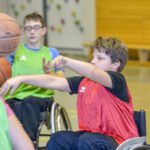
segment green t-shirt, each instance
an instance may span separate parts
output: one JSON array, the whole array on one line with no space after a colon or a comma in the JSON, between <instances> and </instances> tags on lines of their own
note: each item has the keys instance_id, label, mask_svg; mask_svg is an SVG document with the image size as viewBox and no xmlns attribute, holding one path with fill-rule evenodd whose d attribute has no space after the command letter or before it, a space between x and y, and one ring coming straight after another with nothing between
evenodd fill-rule
<instances>
[{"instance_id":1,"label":"green t-shirt","mask_svg":"<svg viewBox=\"0 0 150 150\"><path fill-rule=\"evenodd\" d=\"M31 75L42 74L44 73L42 67L42 59L45 58L47 62L51 60L49 49L48 47L42 46L40 50L36 51L32 51L28 49L22 44L20 45L19 45L16 51L16 52L13 65L12 66L12 75L13 77L21 75ZM21 84L13 94L11 97L8 93L5 98L6 99L13 98L17 98L21 100L29 96L42 97L40 98L50 97L54 95L54 92L51 90L42 88L35 86L23 84Z\"/></svg>"},{"instance_id":2,"label":"green t-shirt","mask_svg":"<svg viewBox=\"0 0 150 150\"><path fill-rule=\"evenodd\" d=\"M11 145L8 130L9 132L8 127L8 121L6 109L4 106L3 102L2 101L0 97L0 150L12 150L12 146Z\"/></svg>"}]
</instances>

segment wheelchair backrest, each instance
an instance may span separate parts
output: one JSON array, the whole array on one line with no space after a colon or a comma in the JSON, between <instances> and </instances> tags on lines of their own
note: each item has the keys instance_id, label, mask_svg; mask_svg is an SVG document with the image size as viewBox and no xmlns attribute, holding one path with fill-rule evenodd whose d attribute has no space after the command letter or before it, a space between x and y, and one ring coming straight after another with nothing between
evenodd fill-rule
<instances>
[{"instance_id":1,"label":"wheelchair backrest","mask_svg":"<svg viewBox=\"0 0 150 150\"><path fill-rule=\"evenodd\" d=\"M146 114L144 110L139 110L141 111L134 111L134 119L138 129L139 135L140 136L146 136Z\"/></svg>"}]
</instances>

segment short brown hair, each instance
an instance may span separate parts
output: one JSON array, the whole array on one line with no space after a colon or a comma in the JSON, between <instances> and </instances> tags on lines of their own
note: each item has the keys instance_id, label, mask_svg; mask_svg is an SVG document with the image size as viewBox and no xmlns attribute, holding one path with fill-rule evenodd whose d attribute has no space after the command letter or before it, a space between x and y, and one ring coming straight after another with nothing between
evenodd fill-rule
<instances>
[{"instance_id":1,"label":"short brown hair","mask_svg":"<svg viewBox=\"0 0 150 150\"><path fill-rule=\"evenodd\" d=\"M120 65L117 71L120 72L122 71L127 62L128 58L128 48L119 40L115 38L111 37L106 38L100 37L98 37L95 41L92 47L93 48L99 51L100 52L104 52L108 55L109 55L113 63L114 62L118 62L119 60L120 64Z\"/></svg>"},{"instance_id":2,"label":"short brown hair","mask_svg":"<svg viewBox=\"0 0 150 150\"><path fill-rule=\"evenodd\" d=\"M29 14L24 17L24 19L23 23L25 24L26 21L31 20L42 22L41 23L43 27L46 25L44 19L39 13L35 12L34 12L30 14Z\"/></svg>"}]
</instances>

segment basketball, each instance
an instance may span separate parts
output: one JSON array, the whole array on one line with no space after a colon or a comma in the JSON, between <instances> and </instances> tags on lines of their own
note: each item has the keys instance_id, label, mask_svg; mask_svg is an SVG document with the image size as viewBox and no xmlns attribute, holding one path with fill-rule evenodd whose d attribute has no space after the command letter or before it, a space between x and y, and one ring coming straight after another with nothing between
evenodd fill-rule
<instances>
[{"instance_id":1,"label":"basketball","mask_svg":"<svg viewBox=\"0 0 150 150\"><path fill-rule=\"evenodd\" d=\"M2 57L0 57L0 88L6 80L11 77L11 66L7 60L6 58Z\"/></svg>"},{"instance_id":2,"label":"basketball","mask_svg":"<svg viewBox=\"0 0 150 150\"><path fill-rule=\"evenodd\" d=\"M0 13L0 57L3 56L5 56L13 52L16 48L20 40L21 30L19 26L15 20L15 19L8 15L3 13Z\"/></svg>"}]
</instances>

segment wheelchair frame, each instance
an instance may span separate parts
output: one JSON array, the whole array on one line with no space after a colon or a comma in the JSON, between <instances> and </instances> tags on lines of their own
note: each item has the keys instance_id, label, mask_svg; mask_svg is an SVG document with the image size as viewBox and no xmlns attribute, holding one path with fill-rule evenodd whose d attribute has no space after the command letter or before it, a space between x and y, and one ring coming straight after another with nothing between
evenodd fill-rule
<instances>
[{"instance_id":1,"label":"wheelchair frame","mask_svg":"<svg viewBox=\"0 0 150 150\"><path fill-rule=\"evenodd\" d=\"M36 150L37 150L41 149L46 150L46 146L44 147L39 147L39 137L42 136L51 136L51 134L57 131L64 130L72 130L69 118L67 113L64 107L55 102L53 102L51 109L51 110L46 111L48 112L41 113L41 119L42 121L39 127L39 129L37 135L37 140L35 146ZM144 110L139 110L141 111L134 111L134 119L136 123L140 137L137 137L129 139L120 144L116 150L149 150L150 148L150 144L149 146L146 142L146 114ZM52 130L51 131L49 134L42 134L40 133L43 125L44 125L47 124L47 127ZM48 119L45 119L46 118Z\"/></svg>"},{"instance_id":2,"label":"wheelchair frame","mask_svg":"<svg viewBox=\"0 0 150 150\"><path fill-rule=\"evenodd\" d=\"M141 111L134 111L134 118L136 125L138 129L139 137L132 138L125 141L121 144L120 144L116 150L148 150L150 149L150 145L147 145L146 140L146 112L143 110L139 110Z\"/></svg>"},{"instance_id":3,"label":"wheelchair frame","mask_svg":"<svg viewBox=\"0 0 150 150\"><path fill-rule=\"evenodd\" d=\"M41 112L40 117L41 122L38 129L36 137L36 141L33 142L35 146L35 150L46 150L46 145L44 146L39 146L40 142L40 137L50 137L52 133L57 132L55 131L68 130L72 130L71 124L69 118L69 117L65 108L56 102L53 102L52 106L50 107L52 108L48 108L47 111L43 112ZM43 126L46 126L49 131L49 133L43 134L45 133L41 133L41 132L43 128Z\"/></svg>"}]
</instances>

